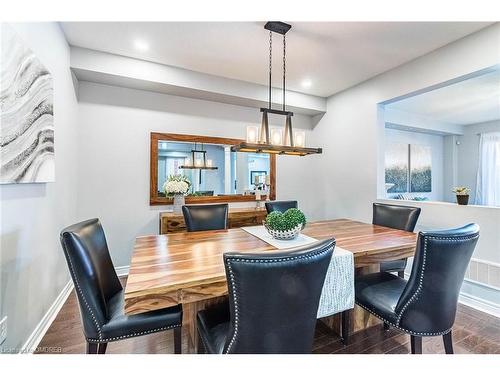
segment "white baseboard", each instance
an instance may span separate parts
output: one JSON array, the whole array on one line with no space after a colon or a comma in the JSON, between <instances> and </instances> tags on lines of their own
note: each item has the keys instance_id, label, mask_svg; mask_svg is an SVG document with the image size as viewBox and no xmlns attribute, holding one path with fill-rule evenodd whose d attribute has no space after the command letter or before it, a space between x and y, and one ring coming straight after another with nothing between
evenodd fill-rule
<instances>
[{"instance_id":1,"label":"white baseboard","mask_svg":"<svg viewBox=\"0 0 500 375\"><path fill-rule=\"evenodd\" d=\"M47 331L56 317L69 296L73 289L73 284L72 280L69 280L41 320L37 325L32 333L26 341L19 352L21 354L32 354L36 349Z\"/></svg>"},{"instance_id":2,"label":"white baseboard","mask_svg":"<svg viewBox=\"0 0 500 375\"><path fill-rule=\"evenodd\" d=\"M500 305L495 304L491 302L464 292L461 292L459 298L459 302L465 305L475 309L486 313L500 318Z\"/></svg>"},{"instance_id":3,"label":"white baseboard","mask_svg":"<svg viewBox=\"0 0 500 375\"><path fill-rule=\"evenodd\" d=\"M72 291L74 286L72 281L70 279L48 310L24 344L19 352L25 354L32 354L36 349L49 328L55 319ZM127 276L129 271L129 266L114 267L118 276Z\"/></svg>"},{"instance_id":4,"label":"white baseboard","mask_svg":"<svg viewBox=\"0 0 500 375\"><path fill-rule=\"evenodd\" d=\"M483 312L500 318L500 306L497 302L500 291L495 287L472 280L466 278L462 286L459 296L459 303ZM408 279L410 274L405 271L405 278ZM464 289L469 290L473 290L474 294L464 291ZM481 298L483 297L488 297L491 299Z\"/></svg>"}]
</instances>

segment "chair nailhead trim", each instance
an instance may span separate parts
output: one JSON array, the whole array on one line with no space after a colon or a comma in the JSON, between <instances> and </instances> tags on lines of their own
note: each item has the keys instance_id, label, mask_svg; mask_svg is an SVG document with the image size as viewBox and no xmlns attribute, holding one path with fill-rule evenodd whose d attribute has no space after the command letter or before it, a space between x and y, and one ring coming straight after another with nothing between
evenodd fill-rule
<instances>
[{"instance_id":1,"label":"chair nailhead trim","mask_svg":"<svg viewBox=\"0 0 500 375\"><path fill-rule=\"evenodd\" d=\"M408 301L403 307L400 313L398 314L396 324L388 321L377 314L370 309L357 302L355 303L377 317L386 323L398 329L413 335L426 336L435 336L442 335L446 334L451 331L452 327L446 330L440 332L434 333L430 333L414 332L410 330L405 329L399 326L403 314L412 303L417 301L421 291L422 290L424 274L426 262L426 256L428 239L439 240L453 241L455 242L475 239L480 236L477 234L471 236L457 237L445 237L427 236L424 241L423 264L421 272L419 276L419 284L416 291Z\"/></svg>"},{"instance_id":2,"label":"chair nailhead trim","mask_svg":"<svg viewBox=\"0 0 500 375\"><path fill-rule=\"evenodd\" d=\"M90 314L98 332L99 339L102 339L102 333L99 325L96 318L85 297L82 291L75 273L74 270L73 264L70 256L64 246L64 250L70 266L70 272L72 276L75 286L76 284L78 294L79 294L84 302L84 303Z\"/></svg>"},{"instance_id":3,"label":"chair nailhead trim","mask_svg":"<svg viewBox=\"0 0 500 375\"><path fill-rule=\"evenodd\" d=\"M233 301L234 305L235 317L234 332L226 351L226 355L229 353L231 348L235 342L238 334L239 322L238 298L234 275L231 265L231 262L256 263L275 263L291 261L299 259L311 259L323 254L329 250L329 248L325 248L313 254L296 256L294 257L271 259L227 259L227 265L234 299Z\"/></svg>"},{"instance_id":4,"label":"chair nailhead trim","mask_svg":"<svg viewBox=\"0 0 500 375\"><path fill-rule=\"evenodd\" d=\"M449 329L441 332L432 333L428 333L414 332L401 327L385 319L370 309L363 305L358 302L355 303L364 309L384 322L400 330L413 335L426 336L434 336L443 335L449 332L452 328Z\"/></svg>"},{"instance_id":5,"label":"chair nailhead trim","mask_svg":"<svg viewBox=\"0 0 500 375\"><path fill-rule=\"evenodd\" d=\"M423 256L423 263L420 275L419 276L419 283L417 289L407 302L403 307L398 315L396 324L399 326L403 314L412 303L418 301L418 299L422 290L425 271L427 251L428 239L439 240L452 241L457 242L467 240L475 239L480 235L476 234L476 235L460 237L446 237L426 236L424 241Z\"/></svg>"},{"instance_id":6,"label":"chair nailhead trim","mask_svg":"<svg viewBox=\"0 0 500 375\"><path fill-rule=\"evenodd\" d=\"M84 296L77 279L76 274L74 271L73 264L69 255L65 248L64 250L70 265L70 272L72 275L75 286L76 284L78 294L82 297L84 303L91 315L92 319L96 326L98 333L98 339L91 339L87 338L86 341L93 343L104 343L112 341L116 341L130 337L138 336L150 333L171 329L172 328L181 327L181 324L173 325L168 326L151 330L141 332L107 339L102 339L102 332L100 327L91 309Z\"/></svg>"},{"instance_id":7,"label":"chair nailhead trim","mask_svg":"<svg viewBox=\"0 0 500 375\"><path fill-rule=\"evenodd\" d=\"M396 323L398 327L403 315L403 314L409 306L413 301L417 301L423 285L423 280L426 263L426 256L428 240L426 237L424 241L423 258L423 263L420 275L419 276L419 283L416 291L415 292L403 307L397 317L397 320Z\"/></svg>"},{"instance_id":8,"label":"chair nailhead trim","mask_svg":"<svg viewBox=\"0 0 500 375\"><path fill-rule=\"evenodd\" d=\"M166 330L174 328L181 327L181 324L175 324L177 325L172 325L155 329L139 332L131 334L114 337L105 339L99 338L101 339L87 339L88 342L95 343L103 343L125 339L127 338L139 336L147 334Z\"/></svg>"}]
</instances>

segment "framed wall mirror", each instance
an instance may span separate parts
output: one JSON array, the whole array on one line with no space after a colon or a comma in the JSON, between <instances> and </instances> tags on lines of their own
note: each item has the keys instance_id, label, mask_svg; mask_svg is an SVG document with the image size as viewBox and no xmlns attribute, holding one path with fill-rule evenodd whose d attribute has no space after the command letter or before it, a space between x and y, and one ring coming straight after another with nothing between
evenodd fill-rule
<instances>
[{"instance_id":1,"label":"framed wall mirror","mask_svg":"<svg viewBox=\"0 0 500 375\"><path fill-rule=\"evenodd\" d=\"M164 184L171 175L181 175L187 178L191 184L190 190L185 198L186 204L207 203L245 202L256 201L256 194L262 193L261 199L266 199L268 193L271 200L275 200L276 182L276 155L260 153L247 153L231 152L231 146L242 142L241 139L162 133L151 133L150 138L150 205L168 205L173 204L173 199L167 197L164 191Z\"/></svg>"}]
</instances>

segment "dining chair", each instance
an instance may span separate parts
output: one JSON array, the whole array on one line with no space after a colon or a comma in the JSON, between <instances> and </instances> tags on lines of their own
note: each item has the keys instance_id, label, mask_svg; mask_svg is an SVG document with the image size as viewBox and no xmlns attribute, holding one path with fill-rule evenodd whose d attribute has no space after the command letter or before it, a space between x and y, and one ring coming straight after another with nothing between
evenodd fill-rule
<instances>
[{"instance_id":1,"label":"dining chair","mask_svg":"<svg viewBox=\"0 0 500 375\"><path fill-rule=\"evenodd\" d=\"M84 334L87 342L87 354L105 354L108 342L116 341L166 330L174 329L174 350L176 354L181 354L181 341L182 307L178 306L132 315L124 315L124 291L116 273L109 252L104 231L98 219L92 219L69 226L61 231L60 239L78 299Z\"/></svg>"},{"instance_id":2,"label":"dining chair","mask_svg":"<svg viewBox=\"0 0 500 375\"><path fill-rule=\"evenodd\" d=\"M372 223L378 225L406 231L413 232L420 214L421 209L417 207L394 205L377 203L373 203L373 216ZM380 265L380 271L391 272L397 272L399 277L404 277L404 273L407 263L407 258L397 260L382 262Z\"/></svg>"},{"instance_id":3,"label":"dining chair","mask_svg":"<svg viewBox=\"0 0 500 375\"><path fill-rule=\"evenodd\" d=\"M278 211L283 212L291 208L298 208L298 202L296 201L270 201L272 202L267 202L265 203L266 209L268 214L274 211Z\"/></svg>"},{"instance_id":4,"label":"dining chair","mask_svg":"<svg viewBox=\"0 0 500 375\"><path fill-rule=\"evenodd\" d=\"M224 253L224 261L229 297L229 303L218 305L199 312L197 316L199 339L198 353L224 354L243 353L264 354L311 353L319 303L325 277L335 245L335 239L330 239L293 249L260 253Z\"/></svg>"},{"instance_id":5,"label":"dining chair","mask_svg":"<svg viewBox=\"0 0 500 375\"><path fill-rule=\"evenodd\" d=\"M182 207L183 214L187 229L187 232L212 230L227 229L228 223L228 204L215 204L211 205L186 205Z\"/></svg>"},{"instance_id":6,"label":"dining chair","mask_svg":"<svg viewBox=\"0 0 500 375\"><path fill-rule=\"evenodd\" d=\"M383 272L363 275L355 278L355 302L360 306L383 321L383 322L411 335L411 353L422 354L422 336L443 336L445 351L448 355L453 353L452 336L452 328L454 323L460 289L471 257L479 237L479 226L475 224L470 224L460 228L430 232L419 232L417 246L411 273L408 281L391 273Z\"/></svg>"}]
</instances>

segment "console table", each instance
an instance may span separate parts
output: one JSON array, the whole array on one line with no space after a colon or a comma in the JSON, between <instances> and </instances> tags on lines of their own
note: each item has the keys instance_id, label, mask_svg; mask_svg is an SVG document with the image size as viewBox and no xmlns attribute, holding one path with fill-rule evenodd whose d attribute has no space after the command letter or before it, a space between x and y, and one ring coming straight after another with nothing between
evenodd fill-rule
<instances>
[{"instance_id":1,"label":"console table","mask_svg":"<svg viewBox=\"0 0 500 375\"><path fill-rule=\"evenodd\" d=\"M246 226L261 225L267 214L265 208L230 208L228 215L228 224L229 228L236 228ZM187 231L182 213L166 212L160 212L159 219L159 234L167 234Z\"/></svg>"}]
</instances>

